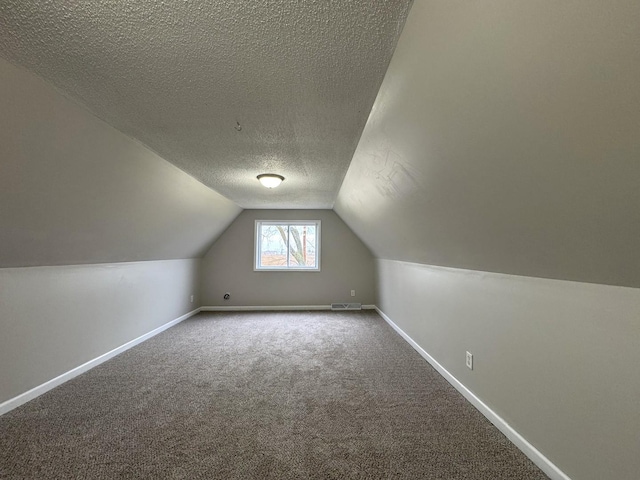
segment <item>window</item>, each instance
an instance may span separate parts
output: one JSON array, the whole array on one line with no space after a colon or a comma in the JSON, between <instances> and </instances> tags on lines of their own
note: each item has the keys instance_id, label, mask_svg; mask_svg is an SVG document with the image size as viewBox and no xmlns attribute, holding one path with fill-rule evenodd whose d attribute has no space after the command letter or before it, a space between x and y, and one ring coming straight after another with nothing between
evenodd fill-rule
<instances>
[{"instance_id":1,"label":"window","mask_svg":"<svg viewBox=\"0 0 640 480\"><path fill-rule=\"evenodd\" d=\"M321 221L256 221L254 270L273 270L320 271L320 233Z\"/></svg>"}]
</instances>

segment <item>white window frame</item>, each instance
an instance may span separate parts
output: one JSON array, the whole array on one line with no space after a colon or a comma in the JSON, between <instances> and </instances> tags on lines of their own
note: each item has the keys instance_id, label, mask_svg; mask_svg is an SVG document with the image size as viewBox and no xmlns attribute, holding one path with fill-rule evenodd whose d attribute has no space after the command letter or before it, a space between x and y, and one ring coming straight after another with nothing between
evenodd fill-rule
<instances>
[{"instance_id":1,"label":"white window frame","mask_svg":"<svg viewBox=\"0 0 640 480\"><path fill-rule=\"evenodd\" d=\"M261 272L267 271L271 272L275 271L288 272L294 271L299 272L317 272L321 271L321 220L297 220L293 221L271 220L255 220L254 237L254 271ZM294 226L297 225L315 225L316 231L316 267L302 267L298 266L292 267L288 266L290 252L287 244L287 265L283 266L259 266L261 246L261 227L263 224L270 225Z\"/></svg>"}]
</instances>

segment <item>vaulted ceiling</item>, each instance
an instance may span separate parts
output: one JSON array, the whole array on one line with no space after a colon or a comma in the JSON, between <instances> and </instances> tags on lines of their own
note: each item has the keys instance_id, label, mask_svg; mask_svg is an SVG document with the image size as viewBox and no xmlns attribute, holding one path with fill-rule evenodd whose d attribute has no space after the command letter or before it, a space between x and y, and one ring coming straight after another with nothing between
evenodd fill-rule
<instances>
[{"instance_id":1,"label":"vaulted ceiling","mask_svg":"<svg viewBox=\"0 0 640 480\"><path fill-rule=\"evenodd\" d=\"M45 265L185 258L201 255L243 208L332 208L379 258L495 272L638 287L640 283L640 187L640 140L640 47L640 4L635 0L542 0L534 2L449 0L332 2L328 0L122 1L3 0L0 11L0 266ZM277 190L263 189L254 177L269 170L287 177ZM201 186L189 174L214 190Z\"/></svg>"},{"instance_id":2,"label":"vaulted ceiling","mask_svg":"<svg viewBox=\"0 0 640 480\"><path fill-rule=\"evenodd\" d=\"M132 0L117 2L95 0L83 2L23 0L6 0L0 4L0 56L36 73L79 102L104 121L141 142L173 164L244 208L331 208L350 163L410 7L410 0L348 2L271 0L179 1ZM256 182L256 174L273 171L287 177L279 190L267 191Z\"/></svg>"},{"instance_id":3,"label":"vaulted ceiling","mask_svg":"<svg viewBox=\"0 0 640 480\"><path fill-rule=\"evenodd\" d=\"M414 3L334 208L378 258L485 271L617 285L640 287L640 31L640 1L563 0L513 1L424 0Z\"/></svg>"}]
</instances>

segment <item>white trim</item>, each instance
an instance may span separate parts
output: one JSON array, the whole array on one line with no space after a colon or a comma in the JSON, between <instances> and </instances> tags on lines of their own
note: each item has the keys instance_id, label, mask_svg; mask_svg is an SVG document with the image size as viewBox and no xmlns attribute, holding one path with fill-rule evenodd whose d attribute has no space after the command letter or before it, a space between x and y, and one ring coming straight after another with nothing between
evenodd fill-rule
<instances>
[{"instance_id":1,"label":"white trim","mask_svg":"<svg viewBox=\"0 0 640 480\"><path fill-rule=\"evenodd\" d=\"M352 302L354 303L332 303L331 305L331 309L335 311L343 311L347 310L351 311L358 310L362 310L362 306L361 303L357 302Z\"/></svg>"},{"instance_id":2,"label":"white trim","mask_svg":"<svg viewBox=\"0 0 640 480\"><path fill-rule=\"evenodd\" d=\"M0 404L0 416L37 397L100 364L129 349L198 313L201 308L197 308L145 334L122 345L73 369L23 393Z\"/></svg>"},{"instance_id":3,"label":"white trim","mask_svg":"<svg viewBox=\"0 0 640 480\"><path fill-rule=\"evenodd\" d=\"M206 312L207 311L215 312L220 311L220 312L227 311L293 311L326 310L331 310L331 305L283 305L279 306L204 306L200 308L200 311ZM374 310L378 308L374 305L362 305L362 310Z\"/></svg>"},{"instance_id":4,"label":"white trim","mask_svg":"<svg viewBox=\"0 0 640 480\"><path fill-rule=\"evenodd\" d=\"M322 310L331 310L331 305L302 305L298 306L294 305L287 305L283 306L204 306L200 308L202 312L210 311L214 312L221 311L287 311Z\"/></svg>"},{"instance_id":5,"label":"white trim","mask_svg":"<svg viewBox=\"0 0 640 480\"><path fill-rule=\"evenodd\" d=\"M544 472L548 476L553 480L572 480L546 457L523 437L501 417L489 407L478 397L458 380L421 347L383 312L377 306L373 306L379 315L401 336L458 391L495 426L518 448Z\"/></svg>"}]
</instances>

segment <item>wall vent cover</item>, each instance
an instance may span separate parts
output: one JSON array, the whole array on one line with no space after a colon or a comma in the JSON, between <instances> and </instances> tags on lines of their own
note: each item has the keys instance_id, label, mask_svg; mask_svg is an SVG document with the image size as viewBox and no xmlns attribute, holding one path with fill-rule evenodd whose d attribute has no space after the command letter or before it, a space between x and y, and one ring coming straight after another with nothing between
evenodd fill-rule
<instances>
[{"instance_id":1,"label":"wall vent cover","mask_svg":"<svg viewBox=\"0 0 640 480\"><path fill-rule=\"evenodd\" d=\"M361 303L332 303L331 306L331 310L360 310L363 308L362 307Z\"/></svg>"}]
</instances>

